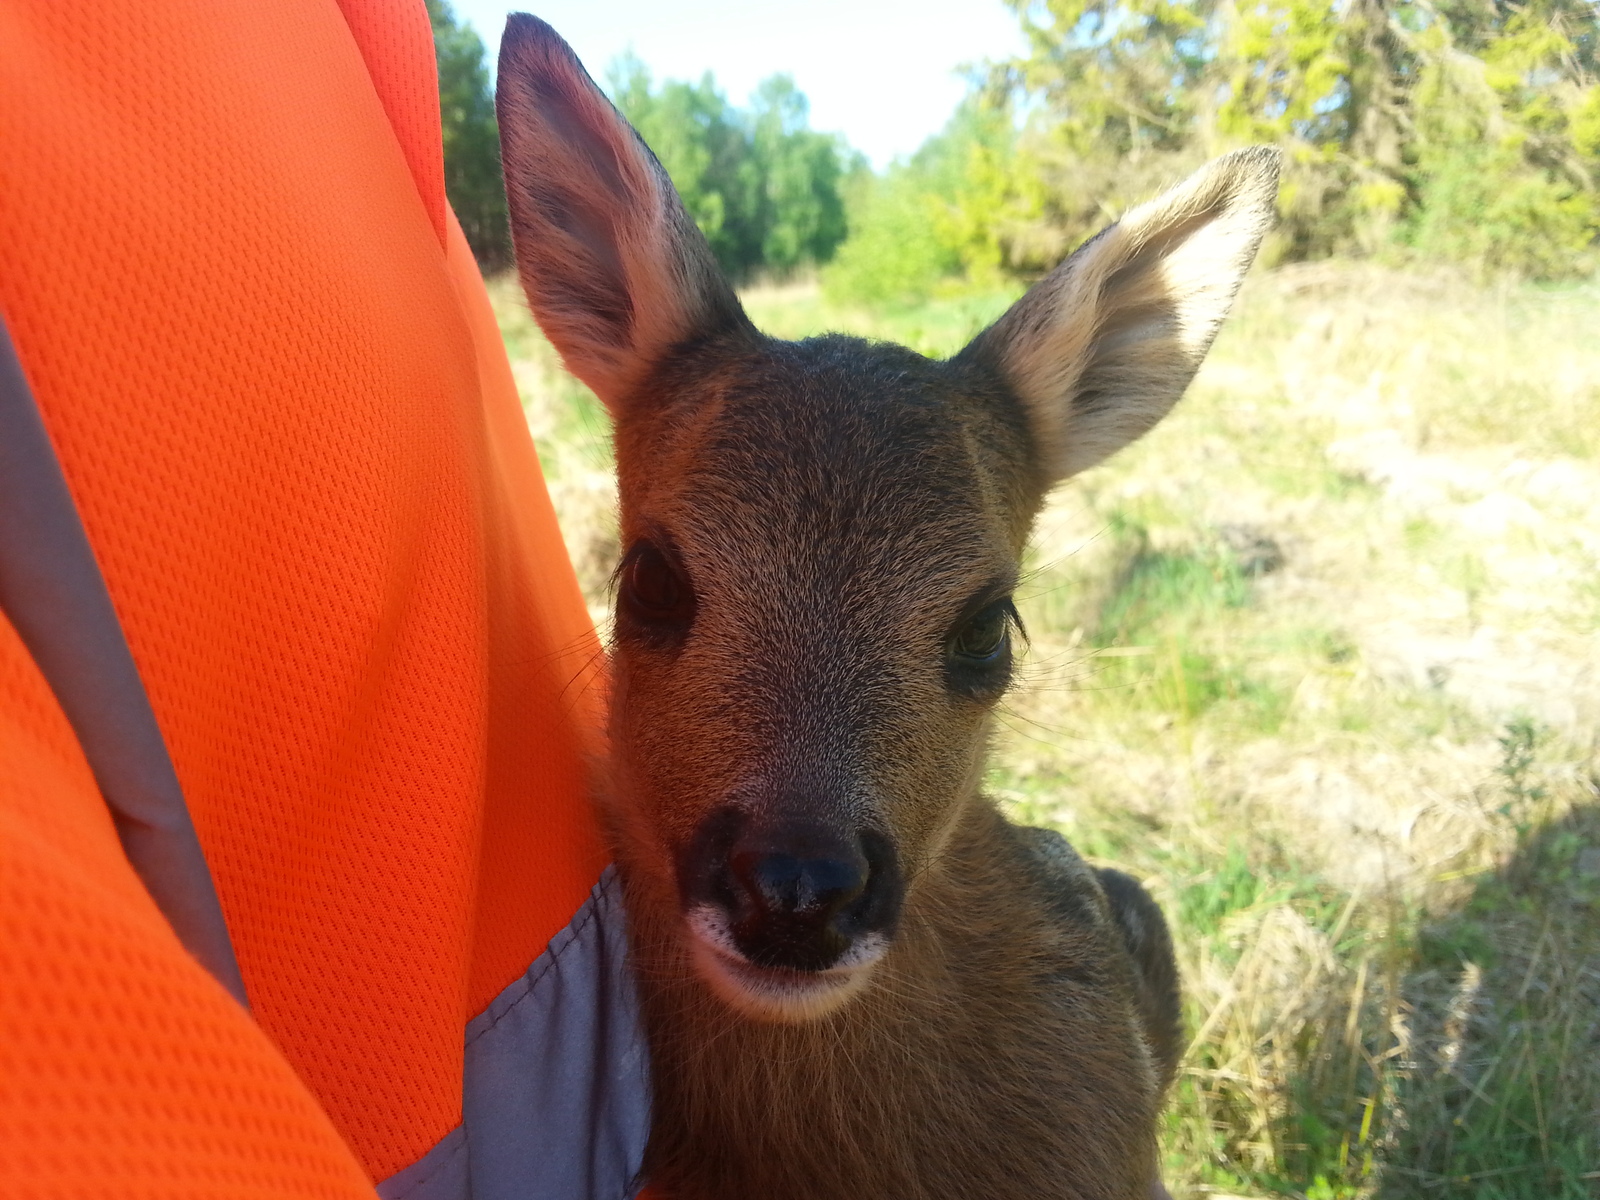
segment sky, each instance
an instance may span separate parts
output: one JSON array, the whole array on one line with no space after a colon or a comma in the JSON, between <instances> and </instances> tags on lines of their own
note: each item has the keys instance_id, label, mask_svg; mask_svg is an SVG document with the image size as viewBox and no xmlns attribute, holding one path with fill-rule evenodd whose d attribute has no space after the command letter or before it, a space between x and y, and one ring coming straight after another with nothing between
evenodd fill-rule
<instances>
[{"instance_id":1,"label":"sky","mask_svg":"<svg viewBox=\"0 0 1600 1200\"><path fill-rule=\"evenodd\" d=\"M910 153L942 128L966 90L960 67L1023 53L1019 19L998 0L589 0L528 0L528 6L567 39L594 77L604 85L610 62L631 48L659 79L698 80L708 69L730 101L742 106L757 83L775 73L790 73L811 103L811 127L841 133L877 167ZM485 41L492 70L507 10L506 0L452 0L458 16L469 21Z\"/></svg>"}]
</instances>

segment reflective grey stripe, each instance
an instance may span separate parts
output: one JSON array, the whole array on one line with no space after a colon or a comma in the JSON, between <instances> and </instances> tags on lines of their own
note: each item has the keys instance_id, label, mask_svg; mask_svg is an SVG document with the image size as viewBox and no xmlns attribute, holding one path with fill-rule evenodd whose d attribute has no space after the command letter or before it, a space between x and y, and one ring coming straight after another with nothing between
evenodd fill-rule
<instances>
[{"instance_id":1,"label":"reflective grey stripe","mask_svg":"<svg viewBox=\"0 0 1600 1200\"><path fill-rule=\"evenodd\" d=\"M15 627L72 726L112 817L127 858L184 946L243 1005L248 1000L211 877L168 753L62 471L8 334L0 322L0 606Z\"/></svg>"},{"instance_id":2,"label":"reflective grey stripe","mask_svg":"<svg viewBox=\"0 0 1600 1200\"><path fill-rule=\"evenodd\" d=\"M607 868L586 902L523 976L509 985L465 1028L463 1122L416 1163L382 1182L377 1189L383 1200L627 1200L637 1193L650 1120L650 1088L647 1058L627 956L625 917L615 868Z\"/></svg>"}]
</instances>

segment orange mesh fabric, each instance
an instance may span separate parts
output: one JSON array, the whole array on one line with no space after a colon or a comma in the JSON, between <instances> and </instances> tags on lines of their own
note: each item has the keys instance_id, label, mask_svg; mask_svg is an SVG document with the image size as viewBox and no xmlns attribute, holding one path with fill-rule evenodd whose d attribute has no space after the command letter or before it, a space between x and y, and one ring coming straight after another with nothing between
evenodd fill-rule
<instances>
[{"instance_id":1,"label":"orange mesh fabric","mask_svg":"<svg viewBox=\"0 0 1600 1200\"><path fill-rule=\"evenodd\" d=\"M440 133L440 109L430 19L423 3L397 3L392 0L340 0L340 7L368 69L369 76L412 173L425 209L442 244L446 241L446 214L448 207L445 194L443 148Z\"/></svg>"},{"instance_id":2,"label":"orange mesh fabric","mask_svg":"<svg viewBox=\"0 0 1600 1200\"><path fill-rule=\"evenodd\" d=\"M182 949L125 859L108 814L68 725L11 626L0 617L0 963L0 1136L6 1197L105 1196L175 1200L180 1197L371 1197L366 1178L310 1095L260 1029Z\"/></svg>"},{"instance_id":3,"label":"orange mesh fabric","mask_svg":"<svg viewBox=\"0 0 1600 1200\"><path fill-rule=\"evenodd\" d=\"M598 648L572 578L481 285L443 200L429 26L420 2L281 0L106 0L92 5L0 0L0 303L98 556L211 864L257 1018L374 1179L410 1164L460 1120L462 1024L528 964L585 898L605 859L582 797L582 747L591 736ZM51 827L37 848L82 887L23 875L21 910L60 934L0 967L7 980L68 969L113 916L75 826ZM127 1031L153 1019L227 1023L220 990L157 954L162 983L123 992ZM203 1101L158 1064L181 1040L149 1045L142 1108L151 1139L166 1137ZM60 1087L34 1113L95 1146L109 1086L60 1069ZM0 806L68 785L55 769L18 766L0 757ZM301 1122L304 1094L281 1066L261 1084ZM242 1109L232 1119L240 1154L259 1131ZM80 1016L38 999L65 1039ZM130 954L156 955L148 930L127 933ZM233 1094L225 1071L207 1105Z\"/></svg>"},{"instance_id":4,"label":"orange mesh fabric","mask_svg":"<svg viewBox=\"0 0 1600 1200\"><path fill-rule=\"evenodd\" d=\"M495 599L488 612L490 644L500 648L488 661L485 782L467 1012L476 1015L517 975L581 904L607 861L588 805L584 761L600 750L602 652L575 580L529 436L496 323L464 236L451 214L449 248L464 315L479 349L479 381L486 398L486 460L480 470L486 494L482 535L486 540L487 590ZM515 505L492 501L507 496L518 497Z\"/></svg>"}]
</instances>

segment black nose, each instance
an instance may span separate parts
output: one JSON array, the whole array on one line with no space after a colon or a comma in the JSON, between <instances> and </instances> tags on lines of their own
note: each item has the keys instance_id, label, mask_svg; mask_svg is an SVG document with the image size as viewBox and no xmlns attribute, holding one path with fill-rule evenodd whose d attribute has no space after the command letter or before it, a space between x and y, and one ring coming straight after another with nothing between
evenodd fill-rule
<instances>
[{"instance_id":1,"label":"black nose","mask_svg":"<svg viewBox=\"0 0 1600 1200\"><path fill-rule=\"evenodd\" d=\"M751 961L765 967L817 972L836 965L864 935L891 933L899 912L902 886L890 840L873 831L859 833L813 823L784 823L773 827L763 822L720 817L709 821L697 846L699 861L683 874L688 903L709 901L725 912L735 945Z\"/></svg>"},{"instance_id":2,"label":"black nose","mask_svg":"<svg viewBox=\"0 0 1600 1200\"><path fill-rule=\"evenodd\" d=\"M758 964L802 970L820 970L832 965L846 952L852 939L841 919L866 890L870 874L864 856L845 852L836 858L781 851L737 850L730 860L733 899L733 929L736 945Z\"/></svg>"}]
</instances>

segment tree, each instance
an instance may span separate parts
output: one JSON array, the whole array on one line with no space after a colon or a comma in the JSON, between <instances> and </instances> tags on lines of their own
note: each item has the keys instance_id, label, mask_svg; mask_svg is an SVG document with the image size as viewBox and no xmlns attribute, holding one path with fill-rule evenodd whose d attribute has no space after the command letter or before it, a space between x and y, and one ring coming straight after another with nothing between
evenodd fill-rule
<instances>
[{"instance_id":1,"label":"tree","mask_svg":"<svg viewBox=\"0 0 1600 1200\"><path fill-rule=\"evenodd\" d=\"M1053 265L1064 247L1041 219L1046 196L1037 162L1021 158L1012 109L978 93L966 98L943 130L907 160L893 164L881 179L868 177L852 188L851 234L822 278L830 297L854 303L914 303L955 285L1005 289L1013 276L1035 274Z\"/></svg>"},{"instance_id":2,"label":"tree","mask_svg":"<svg viewBox=\"0 0 1600 1200\"><path fill-rule=\"evenodd\" d=\"M458 20L447 0L425 0L434 35L440 94L446 194L480 267L487 271L502 269L511 263L510 239L493 98L481 40L472 28Z\"/></svg>"},{"instance_id":3,"label":"tree","mask_svg":"<svg viewBox=\"0 0 1600 1200\"><path fill-rule=\"evenodd\" d=\"M1039 219L1073 241L1104 219L1090 207L1100 197L1119 207L1230 145L1272 141L1287 151L1277 252L1290 257L1389 251L1398 245L1429 257L1453 258L1484 269L1553 277L1590 269L1589 247L1600 232L1600 95L1597 82L1600 28L1594 0L1210 0L1188 5L1164 0L1009 0L1029 39L1029 54L992 70L987 86L1032 112L1023 159L1043 173L1049 194Z\"/></svg>"},{"instance_id":4,"label":"tree","mask_svg":"<svg viewBox=\"0 0 1600 1200\"><path fill-rule=\"evenodd\" d=\"M619 59L609 72L614 102L655 153L724 269L737 278L745 277L760 264L761 242L758 212L759 172L751 156L743 118L717 89L709 72L695 85L671 80L654 89L648 68L632 54Z\"/></svg>"},{"instance_id":5,"label":"tree","mask_svg":"<svg viewBox=\"0 0 1600 1200\"><path fill-rule=\"evenodd\" d=\"M614 102L656 154L723 268L737 281L764 272L784 276L798 268L827 261L846 233L840 186L847 168L847 152L838 139L808 129L808 103L788 76L775 76L759 85L748 112L737 109L718 91L709 72L695 85L668 80L656 88L644 63L630 55L616 61L609 73Z\"/></svg>"},{"instance_id":6,"label":"tree","mask_svg":"<svg viewBox=\"0 0 1600 1200\"><path fill-rule=\"evenodd\" d=\"M763 267L777 274L786 274L803 265L827 262L846 233L845 211L839 187L846 168L838 139L808 129L809 103L788 75L777 75L761 83L753 97L749 123L752 156L760 182L757 221L762 236L760 256Z\"/></svg>"}]
</instances>

